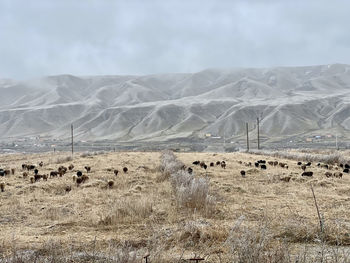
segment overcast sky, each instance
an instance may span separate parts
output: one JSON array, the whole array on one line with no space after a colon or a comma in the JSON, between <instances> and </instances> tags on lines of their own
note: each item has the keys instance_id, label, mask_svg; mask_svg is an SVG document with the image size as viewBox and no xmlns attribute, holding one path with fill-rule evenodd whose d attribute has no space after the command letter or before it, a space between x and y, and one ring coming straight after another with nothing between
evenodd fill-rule
<instances>
[{"instance_id":1,"label":"overcast sky","mask_svg":"<svg viewBox=\"0 0 350 263\"><path fill-rule=\"evenodd\" d=\"M20 79L59 74L91 75L112 74L147 74L173 72L194 72L209 68L256 67L307 65L338 63L350 63L350 1L328 0L208 0L158 0L132 0L124 1L114 0L0 0L0 78L6 77Z\"/></svg>"}]
</instances>

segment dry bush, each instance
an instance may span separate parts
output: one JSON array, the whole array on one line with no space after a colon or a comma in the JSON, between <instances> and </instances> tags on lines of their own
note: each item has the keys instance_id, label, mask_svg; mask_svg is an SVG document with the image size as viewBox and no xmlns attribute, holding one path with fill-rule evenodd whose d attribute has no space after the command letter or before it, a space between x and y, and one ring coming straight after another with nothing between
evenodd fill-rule
<instances>
[{"instance_id":1,"label":"dry bush","mask_svg":"<svg viewBox=\"0 0 350 263\"><path fill-rule=\"evenodd\" d=\"M106 216L102 215L100 219L99 224L106 225L114 225L120 223L132 223L139 222L147 218L151 215L153 211L152 202L148 199L142 199L133 197L127 197L123 199L118 199L113 202L113 207L109 210L112 210Z\"/></svg>"},{"instance_id":2,"label":"dry bush","mask_svg":"<svg viewBox=\"0 0 350 263\"><path fill-rule=\"evenodd\" d=\"M161 155L161 162L160 169L165 178L170 178L171 184L176 197L177 203L180 207L186 207L194 209L201 210L208 212L213 210L215 203L215 201L213 197L209 195L209 179L200 177L198 178L184 170L183 171L184 164L176 158L173 152L169 151L163 151Z\"/></svg>"},{"instance_id":3,"label":"dry bush","mask_svg":"<svg viewBox=\"0 0 350 263\"><path fill-rule=\"evenodd\" d=\"M288 216L288 220L281 222L279 222L273 227L279 231L279 233L276 237L285 239L289 242L296 243L317 243L322 242L328 245L335 246L350 246L350 228L349 224L340 220L322 220L323 224L323 232L320 231L320 226L318 220L311 221L311 220L300 216L296 214ZM321 215L322 219L324 217Z\"/></svg>"},{"instance_id":4,"label":"dry bush","mask_svg":"<svg viewBox=\"0 0 350 263\"><path fill-rule=\"evenodd\" d=\"M209 179L203 178L196 178L192 175L191 175L184 171L179 171L172 175L171 178L173 189L177 198L178 205L187 207L192 208L201 209L212 210L215 204L214 198L209 195Z\"/></svg>"},{"instance_id":5,"label":"dry bush","mask_svg":"<svg viewBox=\"0 0 350 263\"><path fill-rule=\"evenodd\" d=\"M169 151L163 151L161 154L161 158L160 163L159 170L162 174L157 178L159 182L165 181L165 180L169 179L170 175L180 170L184 165L182 162L177 159L173 152Z\"/></svg>"},{"instance_id":6,"label":"dry bush","mask_svg":"<svg viewBox=\"0 0 350 263\"><path fill-rule=\"evenodd\" d=\"M36 262L50 262L55 263L80 262L103 263L107 262L112 263L139 263L142 257L141 257L139 252L129 245L125 243L116 247L110 247L108 251L102 251L96 247L96 239L91 244L73 243L68 246L64 246L62 242L53 240L50 240L40 246L25 250L19 250L14 246L11 251L6 251L6 253L0 249L0 262L13 263Z\"/></svg>"},{"instance_id":7,"label":"dry bush","mask_svg":"<svg viewBox=\"0 0 350 263\"><path fill-rule=\"evenodd\" d=\"M228 233L225 227L210 224L209 222L202 220L197 220L195 221L190 221L184 222L184 224L179 226L180 231L176 240L177 243L182 244L184 248L191 247L195 247L199 246L204 245L208 248L216 244L225 242L228 236Z\"/></svg>"},{"instance_id":8,"label":"dry bush","mask_svg":"<svg viewBox=\"0 0 350 263\"><path fill-rule=\"evenodd\" d=\"M292 263L296 262L301 263L331 262L346 263L350 261L350 252L349 248L338 246L329 246L326 241L317 240L317 230L315 224L309 228L305 226L300 227L296 224L292 226L290 225L285 225L286 231L283 236L276 236L273 234L274 230L263 220L260 226L252 228L244 227L239 225L234 227L231 231L225 244L229 247L231 253L230 258L231 262L254 262L269 263L273 262L288 263ZM304 243L304 247L300 246L294 247L289 242L292 236L295 242ZM316 245L309 245L303 242L316 242Z\"/></svg>"},{"instance_id":9,"label":"dry bush","mask_svg":"<svg viewBox=\"0 0 350 263\"><path fill-rule=\"evenodd\" d=\"M58 164L60 164L72 161L73 160L72 156L67 156L65 157L59 157L57 158L55 163Z\"/></svg>"},{"instance_id":10,"label":"dry bush","mask_svg":"<svg viewBox=\"0 0 350 263\"><path fill-rule=\"evenodd\" d=\"M241 227L231 232L228 239L226 243L229 247L231 252L231 258L233 262L239 262L254 263L258 262L262 263L283 262L290 262L290 254L288 245L284 242L277 242L273 239L272 235L264 225L262 228L253 229L249 229L245 227Z\"/></svg>"}]
</instances>

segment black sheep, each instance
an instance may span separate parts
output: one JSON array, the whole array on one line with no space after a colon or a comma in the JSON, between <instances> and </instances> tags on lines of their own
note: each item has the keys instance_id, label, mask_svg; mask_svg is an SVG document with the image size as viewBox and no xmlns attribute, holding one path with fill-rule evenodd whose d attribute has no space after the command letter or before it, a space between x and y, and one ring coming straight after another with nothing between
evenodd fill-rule
<instances>
[{"instance_id":1,"label":"black sheep","mask_svg":"<svg viewBox=\"0 0 350 263\"><path fill-rule=\"evenodd\" d=\"M313 176L313 172L311 171L306 171L308 172L304 172L300 175L302 176L306 176L311 177Z\"/></svg>"}]
</instances>

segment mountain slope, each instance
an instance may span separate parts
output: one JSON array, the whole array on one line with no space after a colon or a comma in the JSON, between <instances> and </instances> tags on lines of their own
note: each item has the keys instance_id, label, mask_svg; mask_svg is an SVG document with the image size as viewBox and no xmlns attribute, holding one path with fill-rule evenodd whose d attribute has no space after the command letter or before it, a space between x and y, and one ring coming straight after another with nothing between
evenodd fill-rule
<instances>
[{"instance_id":1,"label":"mountain slope","mask_svg":"<svg viewBox=\"0 0 350 263\"><path fill-rule=\"evenodd\" d=\"M279 138L311 133L322 133L336 130L345 136L350 128L350 66L338 64L330 65L303 67L286 67L262 69L241 69L223 70L211 69L192 74L171 74L140 76L94 76L80 77L68 75L53 76L22 82L11 80L0 80L0 139L16 138L26 136L43 135L59 139L69 138L69 124L74 123L76 137L82 140L94 140L111 139L119 141L154 140L165 141L171 138L193 138L200 137L207 133L228 138L238 138L244 135L246 121L253 130L257 117L261 118L261 134L267 138Z\"/></svg>"}]
</instances>

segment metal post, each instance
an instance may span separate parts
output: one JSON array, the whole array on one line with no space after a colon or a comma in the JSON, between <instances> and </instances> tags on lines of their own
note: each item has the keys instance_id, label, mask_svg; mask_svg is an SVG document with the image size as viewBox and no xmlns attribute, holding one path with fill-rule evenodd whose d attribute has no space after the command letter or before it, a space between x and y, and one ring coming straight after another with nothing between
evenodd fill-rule
<instances>
[{"instance_id":1,"label":"metal post","mask_svg":"<svg viewBox=\"0 0 350 263\"><path fill-rule=\"evenodd\" d=\"M257 118L257 143L258 151L260 148L260 139L259 124L259 118Z\"/></svg>"},{"instance_id":2,"label":"metal post","mask_svg":"<svg viewBox=\"0 0 350 263\"><path fill-rule=\"evenodd\" d=\"M338 151L338 146L337 133L336 134L336 148Z\"/></svg>"},{"instance_id":3,"label":"metal post","mask_svg":"<svg viewBox=\"0 0 350 263\"><path fill-rule=\"evenodd\" d=\"M246 138L247 148L247 152L249 152L249 142L248 127L248 123L246 123Z\"/></svg>"},{"instance_id":4,"label":"metal post","mask_svg":"<svg viewBox=\"0 0 350 263\"><path fill-rule=\"evenodd\" d=\"M72 158L73 156L74 151L73 144L73 124L71 124L71 144Z\"/></svg>"}]
</instances>

